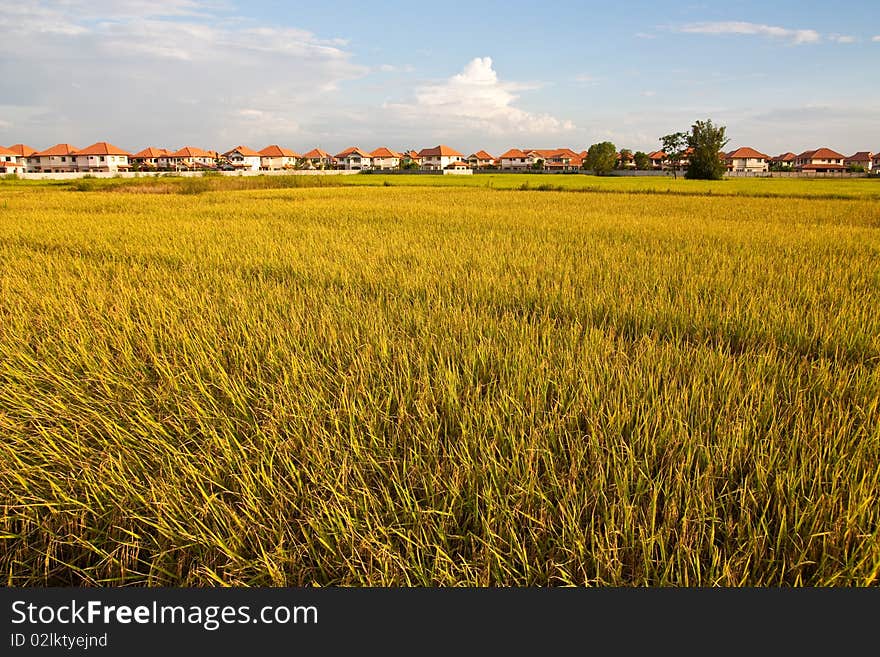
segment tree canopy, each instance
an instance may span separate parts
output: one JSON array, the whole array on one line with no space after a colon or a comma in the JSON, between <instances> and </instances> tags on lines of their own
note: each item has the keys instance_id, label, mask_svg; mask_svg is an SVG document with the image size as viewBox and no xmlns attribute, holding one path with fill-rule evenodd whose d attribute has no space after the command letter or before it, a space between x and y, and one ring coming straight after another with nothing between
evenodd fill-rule
<instances>
[{"instance_id":1,"label":"tree canopy","mask_svg":"<svg viewBox=\"0 0 880 657\"><path fill-rule=\"evenodd\" d=\"M704 121L697 120L693 125L688 140L689 146L693 149L689 159L689 165L685 176L690 179L698 179L719 180L724 176L726 165L722 158L722 151L729 141L725 136L726 127L713 125L711 118Z\"/></svg>"},{"instance_id":2,"label":"tree canopy","mask_svg":"<svg viewBox=\"0 0 880 657\"><path fill-rule=\"evenodd\" d=\"M689 143L689 135L685 132L676 132L664 136L660 138L662 150L666 157L672 164L674 178L677 178L677 171L680 161L687 150Z\"/></svg>"},{"instance_id":3,"label":"tree canopy","mask_svg":"<svg viewBox=\"0 0 880 657\"><path fill-rule=\"evenodd\" d=\"M596 175L604 175L610 172L615 168L617 159L617 153L615 145L611 142L605 141L590 146L587 155L586 168L590 170Z\"/></svg>"}]
</instances>

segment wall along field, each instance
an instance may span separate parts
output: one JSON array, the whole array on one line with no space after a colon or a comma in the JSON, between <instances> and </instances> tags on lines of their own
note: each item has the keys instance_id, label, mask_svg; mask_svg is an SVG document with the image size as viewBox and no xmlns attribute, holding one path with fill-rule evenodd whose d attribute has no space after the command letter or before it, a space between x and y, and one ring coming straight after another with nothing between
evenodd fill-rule
<instances>
[{"instance_id":1,"label":"wall along field","mask_svg":"<svg viewBox=\"0 0 880 657\"><path fill-rule=\"evenodd\" d=\"M706 188L666 180L655 190L546 191L488 188L486 182L353 176L337 184L226 181L82 181L60 184L0 183L0 565L6 584L293 585L877 585L880 570L880 186L870 181L779 181L727 181Z\"/></svg>"}]
</instances>

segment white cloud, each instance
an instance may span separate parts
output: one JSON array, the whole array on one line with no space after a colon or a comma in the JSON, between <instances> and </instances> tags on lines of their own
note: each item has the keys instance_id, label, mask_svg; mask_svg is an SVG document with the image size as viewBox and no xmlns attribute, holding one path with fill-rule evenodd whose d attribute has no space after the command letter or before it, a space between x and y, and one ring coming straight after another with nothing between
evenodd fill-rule
<instances>
[{"instance_id":1,"label":"white cloud","mask_svg":"<svg viewBox=\"0 0 880 657\"><path fill-rule=\"evenodd\" d=\"M495 135L522 134L554 134L574 129L573 123L544 113L532 113L514 106L519 96L513 92L538 88L538 85L499 81L491 57L478 57L469 62L461 72L442 82L426 84L416 88L414 102L407 104L398 103L386 104L386 109L393 111L405 119L416 119L425 124L441 127L448 132L472 131Z\"/></svg>"},{"instance_id":2,"label":"white cloud","mask_svg":"<svg viewBox=\"0 0 880 657\"><path fill-rule=\"evenodd\" d=\"M590 85L592 86L597 84L604 79L600 77L587 74L580 74L574 77L576 82L586 85Z\"/></svg>"},{"instance_id":3,"label":"white cloud","mask_svg":"<svg viewBox=\"0 0 880 657\"><path fill-rule=\"evenodd\" d=\"M692 23L678 27L677 31L685 33L716 35L734 34L741 35L756 35L786 40L796 44L806 44L820 42L821 36L817 31L810 29L794 29L740 21L722 21L720 22L710 22Z\"/></svg>"},{"instance_id":4,"label":"white cloud","mask_svg":"<svg viewBox=\"0 0 880 657\"><path fill-rule=\"evenodd\" d=\"M875 42L880 42L880 35L877 35L872 37L872 41Z\"/></svg>"},{"instance_id":5,"label":"white cloud","mask_svg":"<svg viewBox=\"0 0 880 657\"><path fill-rule=\"evenodd\" d=\"M852 44L857 42L858 40L855 36L849 35L832 34L828 36L830 40L841 44Z\"/></svg>"},{"instance_id":6,"label":"white cloud","mask_svg":"<svg viewBox=\"0 0 880 657\"><path fill-rule=\"evenodd\" d=\"M656 92L652 90L648 90L641 92L641 95L645 97L652 97L656 96Z\"/></svg>"},{"instance_id":7,"label":"white cloud","mask_svg":"<svg viewBox=\"0 0 880 657\"><path fill-rule=\"evenodd\" d=\"M0 141L23 141L40 147L59 141L81 144L106 138L132 150L147 145L171 147L187 143L219 149L251 138L257 143L297 139L309 125L308 140L334 118L341 104L337 91L344 82L366 76L368 68L355 64L343 38L320 36L298 28L263 24L228 14L223 3L197 0L76 0L19 3L0 0L0 55L4 62L4 86L16 90L6 101L16 103L15 111L5 112Z\"/></svg>"}]
</instances>

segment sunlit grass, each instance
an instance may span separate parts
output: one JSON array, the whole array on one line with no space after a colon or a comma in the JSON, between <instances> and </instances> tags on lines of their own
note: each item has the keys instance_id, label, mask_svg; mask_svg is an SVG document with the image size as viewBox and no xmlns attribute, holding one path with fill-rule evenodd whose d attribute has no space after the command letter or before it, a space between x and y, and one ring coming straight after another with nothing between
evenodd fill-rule
<instances>
[{"instance_id":1,"label":"sunlit grass","mask_svg":"<svg viewBox=\"0 0 880 657\"><path fill-rule=\"evenodd\" d=\"M422 187L355 186L379 176L351 176L341 186L136 194L14 184L0 190L0 568L10 585L81 584L217 585L563 585L872 585L880 572L880 210L871 198L847 200L485 190L484 186ZM819 181L803 182L790 195L807 195Z\"/></svg>"}]
</instances>

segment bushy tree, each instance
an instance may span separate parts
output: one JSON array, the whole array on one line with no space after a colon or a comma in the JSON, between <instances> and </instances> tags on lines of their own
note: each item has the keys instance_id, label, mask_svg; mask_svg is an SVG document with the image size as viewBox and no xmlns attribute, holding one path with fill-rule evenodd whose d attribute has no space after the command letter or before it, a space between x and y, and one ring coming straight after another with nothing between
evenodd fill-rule
<instances>
[{"instance_id":1,"label":"bushy tree","mask_svg":"<svg viewBox=\"0 0 880 657\"><path fill-rule=\"evenodd\" d=\"M690 179L697 179L718 180L722 179L726 170L726 166L721 156L721 151L729 141L725 136L726 127L713 125L711 118L704 121L697 121L693 124L688 141L689 145L693 150L690 157L690 163L685 176Z\"/></svg>"},{"instance_id":2,"label":"bushy tree","mask_svg":"<svg viewBox=\"0 0 880 657\"><path fill-rule=\"evenodd\" d=\"M680 161L684 155L688 147L689 141L689 135L685 132L675 132L660 138L662 150L668 160L672 163L673 175L677 180L677 172Z\"/></svg>"},{"instance_id":3,"label":"bushy tree","mask_svg":"<svg viewBox=\"0 0 880 657\"><path fill-rule=\"evenodd\" d=\"M629 149L621 149L619 158L618 163L619 168L624 169L626 168L626 163L633 158L633 152Z\"/></svg>"},{"instance_id":4,"label":"bushy tree","mask_svg":"<svg viewBox=\"0 0 880 657\"><path fill-rule=\"evenodd\" d=\"M641 151L637 151L634 155L634 160L637 170L649 170L651 167L651 163L650 159L647 154Z\"/></svg>"},{"instance_id":5,"label":"bushy tree","mask_svg":"<svg viewBox=\"0 0 880 657\"><path fill-rule=\"evenodd\" d=\"M604 175L612 171L616 167L617 151L614 144L608 141L591 145L587 152L586 168L590 170L596 175Z\"/></svg>"}]
</instances>

